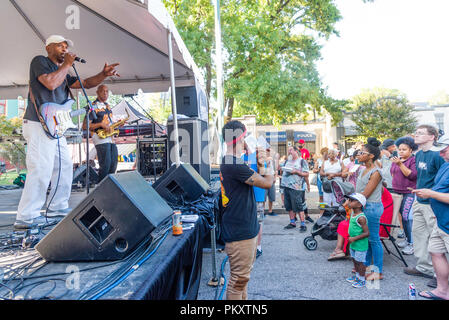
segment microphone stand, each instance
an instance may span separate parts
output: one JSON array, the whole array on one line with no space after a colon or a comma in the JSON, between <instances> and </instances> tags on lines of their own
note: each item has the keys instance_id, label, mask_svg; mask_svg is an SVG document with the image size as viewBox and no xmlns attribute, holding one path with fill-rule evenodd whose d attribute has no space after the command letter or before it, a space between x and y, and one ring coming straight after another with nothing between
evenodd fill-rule
<instances>
[{"instance_id":1,"label":"microphone stand","mask_svg":"<svg viewBox=\"0 0 449 320\"><path fill-rule=\"evenodd\" d=\"M89 158L89 140L90 136L89 123L89 115L91 110L92 112L92 117L95 121L96 119L96 115L94 111L93 113L93 108L91 103L86 92L75 66L75 64L71 64L74 70L81 87L84 95L87 100L88 104L85 108L86 110L86 128L87 132L86 145L86 190L87 196L89 193L89 173L90 169Z\"/></svg>"},{"instance_id":2,"label":"microphone stand","mask_svg":"<svg viewBox=\"0 0 449 320\"><path fill-rule=\"evenodd\" d=\"M148 113L146 111L134 98L134 95L131 96L131 97L134 102L143 110L144 110L145 114L151 119L152 123L152 143L153 141L152 148L152 152L153 168L154 182L156 182L157 176L156 172L155 153L155 142L154 138L155 134L155 122L152 116ZM139 130L139 126L138 125L138 130ZM139 134L139 132L138 131L138 136Z\"/></svg>"}]
</instances>

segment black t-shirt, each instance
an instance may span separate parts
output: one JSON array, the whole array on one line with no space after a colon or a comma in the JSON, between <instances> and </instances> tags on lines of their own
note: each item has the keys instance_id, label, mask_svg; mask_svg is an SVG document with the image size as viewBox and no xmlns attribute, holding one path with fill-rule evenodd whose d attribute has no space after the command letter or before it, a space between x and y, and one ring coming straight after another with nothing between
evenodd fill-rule
<instances>
[{"instance_id":1,"label":"black t-shirt","mask_svg":"<svg viewBox=\"0 0 449 320\"><path fill-rule=\"evenodd\" d=\"M37 106L38 111L40 106L41 105L48 102L53 102L59 104L63 104L68 98L69 90L67 86L70 86L76 82L77 78L67 74L67 82L65 81L57 88L52 91L48 90L38 79L38 77L44 74L48 74L58 70L58 66L51 61L48 57L40 56L36 56L32 61L30 67L30 84ZM23 119L34 121L39 121L35 108L29 94L28 95L28 105Z\"/></svg>"},{"instance_id":2,"label":"black t-shirt","mask_svg":"<svg viewBox=\"0 0 449 320\"><path fill-rule=\"evenodd\" d=\"M109 123L112 123L112 111L107 103L104 104L106 108L101 108L97 105L101 104L97 98L92 104L95 113L97 117L96 119L93 119L92 115L89 115L89 118L93 124L101 123L106 115L109 119ZM94 130L96 132L103 128L98 128ZM88 112L91 113L91 111Z\"/></svg>"},{"instance_id":3,"label":"black t-shirt","mask_svg":"<svg viewBox=\"0 0 449 320\"><path fill-rule=\"evenodd\" d=\"M226 242L240 241L254 238L259 233L259 224L257 220L257 211L255 197L253 187L245 183L255 172L247 166L242 159L231 156L225 156L220 167L220 172L223 210L222 221L223 240Z\"/></svg>"}]
</instances>

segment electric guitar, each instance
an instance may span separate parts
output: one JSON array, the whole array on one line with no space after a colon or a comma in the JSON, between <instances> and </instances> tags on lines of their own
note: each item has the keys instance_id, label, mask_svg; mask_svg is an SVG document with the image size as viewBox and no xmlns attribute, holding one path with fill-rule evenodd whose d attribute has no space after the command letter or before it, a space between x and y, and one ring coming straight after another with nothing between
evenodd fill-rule
<instances>
[{"instance_id":1,"label":"electric guitar","mask_svg":"<svg viewBox=\"0 0 449 320\"><path fill-rule=\"evenodd\" d=\"M71 99L69 99L62 105L54 103L45 103L40 106L40 113L48 129L49 133L55 140L63 137L64 133L70 128L76 128L76 126L73 122L71 118L85 114L85 110L83 109L72 111L72 106L75 101Z\"/></svg>"}]
</instances>

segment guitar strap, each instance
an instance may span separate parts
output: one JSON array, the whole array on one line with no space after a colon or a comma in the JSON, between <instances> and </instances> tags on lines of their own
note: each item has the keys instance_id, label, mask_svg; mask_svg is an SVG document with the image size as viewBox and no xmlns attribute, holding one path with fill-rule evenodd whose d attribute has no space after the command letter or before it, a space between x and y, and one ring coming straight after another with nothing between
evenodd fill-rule
<instances>
[{"instance_id":1,"label":"guitar strap","mask_svg":"<svg viewBox=\"0 0 449 320\"><path fill-rule=\"evenodd\" d=\"M58 139L52 135L49 130L45 121L42 116L38 110L36 102L32 91L30 81L29 83L29 89L30 97L34 106L37 116L45 132L49 138L54 139Z\"/></svg>"}]
</instances>

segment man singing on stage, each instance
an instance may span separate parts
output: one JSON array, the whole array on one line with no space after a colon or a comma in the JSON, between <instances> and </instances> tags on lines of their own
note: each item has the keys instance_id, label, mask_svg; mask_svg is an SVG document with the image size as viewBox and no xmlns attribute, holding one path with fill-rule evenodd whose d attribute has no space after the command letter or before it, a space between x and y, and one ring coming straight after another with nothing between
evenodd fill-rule
<instances>
[{"instance_id":1,"label":"man singing on stage","mask_svg":"<svg viewBox=\"0 0 449 320\"><path fill-rule=\"evenodd\" d=\"M103 129L109 132L110 126L112 123L112 111L107 102L109 94L109 88L103 84L97 88L97 98L93 103L93 108L96 114L96 119L90 120L89 129L93 134L92 139L96 149L100 169L99 170L99 182L109 174L115 173L118 161L118 150L111 136L104 138L99 137L97 133L98 130ZM83 129L85 129L85 122L83 125ZM91 115L88 119L92 119Z\"/></svg>"},{"instance_id":2,"label":"man singing on stage","mask_svg":"<svg viewBox=\"0 0 449 320\"><path fill-rule=\"evenodd\" d=\"M27 142L27 154L26 158L27 176L14 225L14 229L28 229L32 227L54 221L40 215L40 211L46 202L46 192L51 181L51 188L49 199L47 217L66 216L70 211L68 201L70 197L73 172L73 165L65 137L57 139L52 139L47 136L39 120L37 112L42 104L49 102L60 104L64 103L69 97L69 88L76 89L82 87L76 77L70 76L68 72L75 60L76 55L68 52L68 48L73 46L73 42L58 35L52 35L46 41L47 57L41 55L33 58L30 67L30 89L27 106L23 122L23 135ZM110 76L119 76L114 68L119 64L105 64L101 72L96 75L86 79L82 83L85 88L91 88L97 86Z\"/></svg>"}]
</instances>

